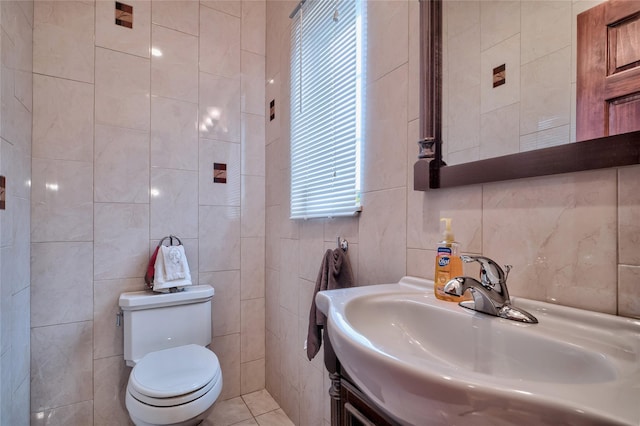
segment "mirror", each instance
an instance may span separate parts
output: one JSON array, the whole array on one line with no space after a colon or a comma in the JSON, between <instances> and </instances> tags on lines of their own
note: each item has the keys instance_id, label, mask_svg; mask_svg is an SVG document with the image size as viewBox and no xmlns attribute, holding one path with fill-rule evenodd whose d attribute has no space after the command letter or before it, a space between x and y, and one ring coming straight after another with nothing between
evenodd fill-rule
<instances>
[{"instance_id":1,"label":"mirror","mask_svg":"<svg viewBox=\"0 0 640 426\"><path fill-rule=\"evenodd\" d=\"M421 4L422 72L421 143L431 142L430 149L421 148L421 159L415 165L414 189L420 190L633 164L640 162L640 133L636 132L575 143L575 101L575 46L575 19L577 14L598 4L599 0L578 2L564 1L460 1L422 0ZM497 19L499 15L511 16L512 22ZM533 96L541 93L547 96L540 99ZM541 5L548 5L552 10L543 9ZM527 19L520 19L526 11ZM499 84L503 77L507 84ZM506 129L497 124L507 124Z\"/></svg>"}]
</instances>

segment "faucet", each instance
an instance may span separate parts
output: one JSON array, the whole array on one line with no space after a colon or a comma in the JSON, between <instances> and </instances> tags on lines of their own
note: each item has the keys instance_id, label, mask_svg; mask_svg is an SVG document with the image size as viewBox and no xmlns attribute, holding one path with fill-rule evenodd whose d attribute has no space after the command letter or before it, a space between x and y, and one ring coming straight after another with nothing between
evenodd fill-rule
<instances>
[{"instance_id":1,"label":"faucet","mask_svg":"<svg viewBox=\"0 0 640 426\"><path fill-rule=\"evenodd\" d=\"M506 283L509 272L513 266L505 265L504 270L493 260L485 256L462 255L461 258L464 263L477 262L481 265L480 280L465 276L456 277L447 282L444 288L445 293L462 297L466 290L470 290L473 300L463 301L458 304L462 307L507 319L528 323L538 323L537 319L529 313L519 308L512 306L510 300Z\"/></svg>"}]
</instances>

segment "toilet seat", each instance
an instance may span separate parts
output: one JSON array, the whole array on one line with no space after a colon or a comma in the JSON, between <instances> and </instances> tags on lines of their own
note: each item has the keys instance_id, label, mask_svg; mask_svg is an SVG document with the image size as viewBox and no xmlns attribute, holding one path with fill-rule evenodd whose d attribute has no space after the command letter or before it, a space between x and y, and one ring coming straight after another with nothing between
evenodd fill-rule
<instances>
[{"instance_id":1,"label":"toilet seat","mask_svg":"<svg viewBox=\"0 0 640 426\"><path fill-rule=\"evenodd\" d=\"M167 407L185 404L198 398L205 394L220 380L221 372L219 362L215 354L206 348L201 346L192 344L158 351L150 353L143 357L131 371L128 388L133 397L145 404L160 407Z\"/></svg>"}]
</instances>

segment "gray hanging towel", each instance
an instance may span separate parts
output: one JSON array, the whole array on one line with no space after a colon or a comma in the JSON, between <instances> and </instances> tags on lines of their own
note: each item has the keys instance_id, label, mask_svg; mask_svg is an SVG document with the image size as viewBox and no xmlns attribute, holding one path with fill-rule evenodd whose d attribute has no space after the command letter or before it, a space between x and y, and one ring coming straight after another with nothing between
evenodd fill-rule
<instances>
[{"instance_id":1,"label":"gray hanging towel","mask_svg":"<svg viewBox=\"0 0 640 426\"><path fill-rule=\"evenodd\" d=\"M321 332L326 322L326 317L321 311L316 308L315 297L318 291L320 291L350 287L354 285L354 280L351 265L347 253L338 247L337 249L326 251L319 271L311 304L309 319L307 342L307 355L309 360L313 359L321 347L322 341L322 336Z\"/></svg>"}]
</instances>

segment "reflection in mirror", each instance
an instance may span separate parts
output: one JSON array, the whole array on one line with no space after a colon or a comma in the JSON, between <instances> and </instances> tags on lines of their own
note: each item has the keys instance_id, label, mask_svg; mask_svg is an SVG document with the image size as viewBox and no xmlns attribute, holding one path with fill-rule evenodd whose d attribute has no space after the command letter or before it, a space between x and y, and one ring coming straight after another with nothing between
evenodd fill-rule
<instances>
[{"instance_id":1,"label":"reflection in mirror","mask_svg":"<svg viewBox=\"0 0 640 426\"><path fill-rule=\"evenodd\" d=\"M523 8L534 16L542 12L527 9L524 1L507 0L494 3L490 0L455 2L451 0L420 0L421 52L421 110L420 142L433 141L435 155L421 156L414 165L414 189L419 191L606 168L640 164L640 126L628 126L640 122L640 97L632 94L640 85L640 71L628 68L640 66L640 52L640 21L623 17L639 18L640 14L629 11L640 5L639 1L609 0L605 2L585 0L534 1L535 6L545 3L571 3L570 35L574 33L573 18L582 10L579 28L581 35L591 33L597 27L597 40L607 40L608 47L595 55L592 43L579 50L590 54L580 55L580 70L591 69L594 62L606 73L599 91L605 95L590 99L593 92L584 84L585 78L573 78L574 70L570 69L569 94L573 92L571 82L577 80L578 108L574 107L575 101L569 98L561 102L565 105L563 114L548 114L546 101L527 106L523 78L523 66L542 58L562 55L565 61L564 75L566 80L566 58L569 54L569 64L576 63L574 47L523 48L523 39L546 39L546 32L561 28L559 23L566 14L548 15L524 25ZM519 52L520 64L516 69L520 82L515 88L514 101L510 103L494 95L493 102L481 100L480 69L482 65L483 39L488 51L501 43L508 44L511 37L520 37ZM490 43L479 31L483 21L496 31L503 26L502 21L491 22L483 12L485 4L499 8L512 7L512 14L519 13L519 32L506 37L513 29L504 30L502 39L496 36ZM454 34L464 38L464 29L451 29L453 18L442 19L442 3L454 8L460 17L456 22L474 22L466 28L476 36L457 41L463 49L468 44L475 46L470 57L461 53L454 58L448 53L442 54L443 30L445 25L449 44L454 43ZM516 148L513 153L499 148L483 148L481 136L488 131L487 122L506 122L511 126ZM443 67L445 72L458 79L457 85L447 84L448 92L456 92L463 101L456 117L442 117L457 108L450 105L451 95L443 103L441 94ZM491 64L491 89L505 88L512 80L511 68L506 60L501 64ZM597 20L605 26L595 26L583 17L597 10L613 9L613 13L604 12L605 18ZM540 65L534 74L543 84L538 91L545 92L543 83L553 81L557 76L545 73L546 68ZM599 102L604 102L604 114L583 116L585 104L589 108ZM583 134L584 124L603 120L605 130ZM461 147L448 149L451 134L466 132ZM495 113L492 121L480 111L501 113L513 104L513 120ZM564 134L564 142L571 141L573 133L578 133L578 143L562 143L547 136L555 132ZM507 131L493 129L490 138L508 143L511 139L504 136ZM616 105L621 88L629 93L621 105ZM532 126L528 115L541 111ZM577 108L577 132L573 130L576 125L571 120ZM580 37L581 43L595 41L590 37ZM546 95L553 99L556 93L546 89ZM446 125L446 135L441 131L443 120ZM490 150L498 150L494 157L489 157ZM630 43L617 43L624 38L630 39ZM456 64L460 65L456 75L452 70ZM547 23L554 23L553 30L546 27ZM521 151L521 145L526 145L529 150ZM523 61L523 49L529 53ZM618 131L611 132L612 122ZM450 165L442 163L443 156ZM605 49L616 54L607 55ZM611 26L620 26L611 32ZM455 164L457 153L460 163Z\"/></svg>"},{"instance_id":2,"label":"reflection in mirror","mask_svg":"<svg viewBox=\"0 0 640 426\"><path fill-rule=\"evenodd\" d=\"M597 5L603 0L586 1L555 0L551 1L523 0L506 1L478 0L443 0L443 129L443 158L448 165L453 165L575 142L576 90L576 15Z\"/></svg>"}]
</instances>

